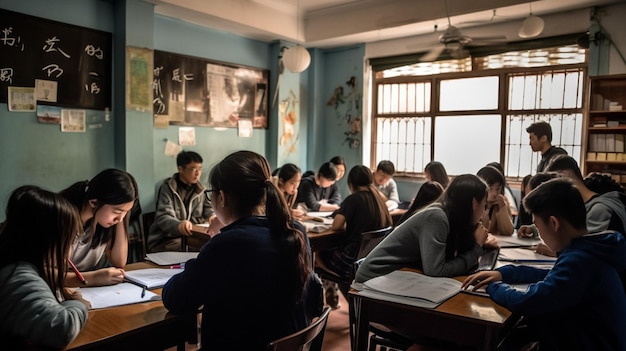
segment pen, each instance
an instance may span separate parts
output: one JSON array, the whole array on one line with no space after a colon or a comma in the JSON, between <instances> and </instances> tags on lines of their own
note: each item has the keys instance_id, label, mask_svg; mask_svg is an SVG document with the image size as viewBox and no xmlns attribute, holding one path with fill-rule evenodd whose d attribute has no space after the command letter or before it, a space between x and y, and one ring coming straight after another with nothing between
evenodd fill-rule
<instances>
[{"instance_id":1,"label":"pen","mask_svg":"<svg viewBox=\"0 0 626 351\"><path fill-rule=\"evenodd\" d=\"M141 297L142 299L143 297L144 299L147 288L146 286L137 282L130 280L126 278L124 278L124 282L130 283L134 285L138 286L142 288Z\"/></svg>"},{"instance_id":2,"label":"pen","mask_svg":"<svg viewBox=\"0 0 626 351\"><path fill-rule=\"evenodd\" d=\"M182 264L173 265L168 268L172 269L184 269L185 265L185 263L180 263Z\"/></svg>"},{"instance_id":3,"label":"pen","mask_svg":"<svg viewBox=\"0 0 626 351\"><path fill-rule=\"evenodd\" d=\"M75 273L79 280L85 285L87 285L87 282L84 277L71 260L70 258L67 258L67 261L72 269Z\"/></svg>"}]
</instances>

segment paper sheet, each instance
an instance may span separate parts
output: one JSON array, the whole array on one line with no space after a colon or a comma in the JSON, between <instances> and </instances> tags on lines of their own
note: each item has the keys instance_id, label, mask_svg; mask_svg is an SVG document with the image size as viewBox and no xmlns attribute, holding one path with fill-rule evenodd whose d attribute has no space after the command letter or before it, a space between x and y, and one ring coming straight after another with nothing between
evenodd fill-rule
<instances>
[{"instance_id":1,"label":"paper sheet","mask_svg":"<svg viewBox=\"0 0 626 351\"><path fill-rule=\"evenodd\" d=\"M152 289L164 286L165 284L171 277L184 271L184 269L155 268L148 268L146 269L142 269L127 271L125 273L126 278L133 281L145 286L149 289Z\"/></svg>"},{"instance_id":2,"label":"paper sheet","mask_svg":"<svg viewBox=\"0 0 626 351\"><path fill-rule=\"evenodd\" d=\"M198 252L184 252L168 251L163 252L151 253L146 254L146 259L158 265L169 265L181 263L185 262L192 258L196 258L198 256Z\"/></svg>"},{"instance_id":3,"label":"paper sheet","mask_svg":"<svg viewBox=\"0 0 626 351\"><path fill-rule=\"evenodd\" d=\"M143 302L150 301L157 301L162 298L158 295L149 291L145 291L145 295L142 297L142 288L136 285L129 283L121 283L116 285L97 287L90 287L78 288L82 294L84 299L88 300L91 304L93 309L103 308Z\"/></svg>"}]
</instances>

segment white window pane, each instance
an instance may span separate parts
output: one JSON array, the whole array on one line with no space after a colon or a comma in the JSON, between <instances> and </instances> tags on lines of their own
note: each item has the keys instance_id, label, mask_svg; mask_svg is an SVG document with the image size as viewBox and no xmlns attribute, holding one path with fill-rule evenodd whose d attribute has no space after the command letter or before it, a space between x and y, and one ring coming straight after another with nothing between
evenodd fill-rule
<instances>
[{"instance_id":1,"label":"white window pane","mask_svg":"<svg viewBox=\"0 0 626 351\"><path fill-rule=\"evenodd\" d=\"M440 86L440 111L446 111L477 110L498 109L498 87L499 77L495 76L487 76L489 77L466 78L460 79L442 80Z\"/></svg>"},{"instance_id":2,"label":"white window pane","mask_svg":"<svg viewBox=\"0 0 626 351\"><path fill-rule=\"evenodd\" d=\"M501 122L499 115L480 115L478 116L455 116L437 117L435 135L435 159L443 163L450 175L457 175L467 173L475 174L480 168L490 162L499 161L500 157L500 144Z\"/></svg>"},{"instance_id":3,"label":"white window pane","mask_svg":"<svg viewBox=\"0 0 626 351\"><path fill-rule=\"evenodd\" d=\"M524 80L525 82L524 76L514 76L509 79L509 109L519 110L523 108L524 94Z\"/></svg>"},{"instance_id":4,"label":"white window pane","mask_svg":"<svg viewBox=\"0 0 626 351\"><path fill-rule=\"evenodd\" d=\"M401 113L406 113L407 111L407 84L399 84L398 87L398 112Z\"/></svg>"}]
</instances>

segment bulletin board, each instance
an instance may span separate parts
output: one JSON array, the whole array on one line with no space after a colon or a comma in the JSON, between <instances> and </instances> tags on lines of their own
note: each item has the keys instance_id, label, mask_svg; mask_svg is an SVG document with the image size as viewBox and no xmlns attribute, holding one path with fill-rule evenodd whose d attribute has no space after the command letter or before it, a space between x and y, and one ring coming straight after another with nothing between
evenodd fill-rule
<instances>
[{"instance_id":1,"label":"bulletin board","mask_svg":"<svg viewBox=\"0 0 626 351\"><path fill-rule=\"evenodd\" d=\"M223 127L237 127L239 120L251 120L254 128L267 128L268 108L269 70L213 61L179 54L154 50L153 113L158 116L167 116L168 124Z\"/></svg>"},{"instance_id":2,"label":"bulletin board","mask_svg":"<svg viewBox=\"0 0 626 351\"><path fill-rule=\"evenodd\" d=\"M7 103L8 86L23 87L34 87L36 79L56 86L55 96L42 103L56 106L103 110L111 107L112 61L112 33L105 32L49 20L6 10L0 8L0 102Z\"/></svg>"}]
</instances>

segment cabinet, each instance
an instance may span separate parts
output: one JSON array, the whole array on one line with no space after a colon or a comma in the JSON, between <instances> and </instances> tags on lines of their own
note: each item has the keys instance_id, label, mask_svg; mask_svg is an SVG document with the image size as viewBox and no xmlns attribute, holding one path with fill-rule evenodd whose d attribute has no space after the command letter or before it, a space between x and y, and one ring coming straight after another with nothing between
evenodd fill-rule
<instances>
[{"instance_id":1,"label":"cabinet","mask_svg":"<svg viewBox=\"0 0 626 351\"><path fill-rule=\"evenodd\" d=\"M584 138L586 142L586 153L582 167L583 175L593 172L598 172L609 174L617 182L626 187L626 75L612 75L608 76L593 76L589 80L587 116L584 127Z\"/></svg>"}]
</instances>

